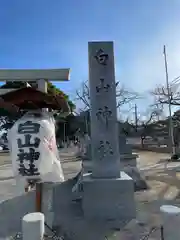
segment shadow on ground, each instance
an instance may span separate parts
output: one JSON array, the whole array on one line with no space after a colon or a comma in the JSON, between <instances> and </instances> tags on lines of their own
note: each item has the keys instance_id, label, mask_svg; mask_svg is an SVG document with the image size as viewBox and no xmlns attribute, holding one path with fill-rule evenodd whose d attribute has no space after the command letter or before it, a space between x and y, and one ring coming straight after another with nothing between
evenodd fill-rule
<instances>
[{"instance_id":1,"label":"shadow on ground","mask_svg":"<svg viewBox=\"0 0 180 240\"><path fill-rule=\"evenodd\" d=\"M4 239L15 236L19 232L21 232L22 218L27 214L35 211L35 192L30 192L20 196L9 199L5 201L0 204L0 239ZM81 210L80 203L74 203L72 200L72 188L76 181L77 181L76 177L66 181L60 184L54 184L54 191L53 198L54 196L53 210L55 213L54 225L62 226L59 230L61 234L66 235L66 231L71 236L71 229L73 229L74 222L78 216L82 216L82 212ZM78 230L76 228L75 232Z\"/></svg>"},{"instance_id":2,"label":"shadow on ground","mask_svg":"<svg viewBox=\"0 0 180 240\"><path fill-rule=\"evenodd\" d=\"M176 186L179 190L180 188L180 179L176 176L177 172L174 168L174 170L164 170L166 169L158 171L157 170L156 175L151 176L147 176L146 179L151 180L155 180L161 182L163 182L171 186Z\"/></svg>"},{"instance_id":3,"label":"shadow on ground","mask_svg":"<svg viewBox=\"0 0 180 240\"><path fill-rule=\"evenodd\" d=\"M2 181L14 179L14 177L12 176L8 177L0 177L0 181Z\"/></svg>"},{"instance_id":4,"label":"shadow on ground","mask_svg":"<svg viewBox=\"0 0 180 240\"><path fill-rule=\"evenodd\" d=\"M0 204L0 239L6 239L6 238L11 236L15 236L17 232L21 232L21 221L24 215L28 214L26 213L34 212L35 208L35 194L36 193L32 192L25 195L16 197L5 201Z\"/></svg>"},{"instance_id":5,"label":"shadow on ground","mask_svg":"<svg viewBox=\"0 0 180 240\"><path fill-rule=\"evenodd\" d=\"M160 159L157 163L157 164L168 163L170 160L170 158L162 158L164 159Z\"/></svg>"}]
</instances>

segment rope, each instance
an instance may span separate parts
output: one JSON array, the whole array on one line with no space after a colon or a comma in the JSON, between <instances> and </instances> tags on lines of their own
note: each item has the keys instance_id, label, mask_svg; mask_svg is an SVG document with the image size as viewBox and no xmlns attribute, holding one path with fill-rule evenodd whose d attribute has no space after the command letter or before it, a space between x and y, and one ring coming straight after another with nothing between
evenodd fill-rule
<instances>
[{"instance_id":1,"label":"rope","mask_svg":"<svg viewBox=\"0 0 180 240\"><path fill-rule=\"evenodd\" d=\"M161 236L161 240L164 240L163 227L162 225L159 229L159 227L152 227L150 230L147 235L143 236L140 240L148 240L152 233L153 233L158 230L160 230Z\"/></svg>"},{"instance_id":2,"label":"rope","mask_svg":"<svg viewBox=\"0 0 180 240\"><path fill-rule=\"evenodd\" d=\"M46 227L50 230L53 235L51 236L45 235L44 238L45 239L62 240L65 240L64 237L60 236L57 236L57 234L55 230L53 230L46 222L44 223Z\"/></svg>"}]
</instances>

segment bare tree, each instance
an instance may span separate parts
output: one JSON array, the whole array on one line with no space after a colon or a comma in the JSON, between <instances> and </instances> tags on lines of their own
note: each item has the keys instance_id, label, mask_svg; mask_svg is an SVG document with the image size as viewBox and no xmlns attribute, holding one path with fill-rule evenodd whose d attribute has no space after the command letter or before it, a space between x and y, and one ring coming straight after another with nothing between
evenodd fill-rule
<instances>
[{"instance_id":1,"label":"bare tree","mask_svg":"<svg viewBox=\"0 0 180 240\"><path fill-rule=\"evenodd\" d=\"M90 94L89 90L88 81L84 81L81 86L80 89L76 90L76 100L78 100L82 102L84 106L84 109L81 111L86 110L90 108Z\"/></svg>"},{"instance_id":2,"label":"bare tree","mask_svg":"<svg viewBox=\"0 0 180 240\"><path fill-rule=\"evenodd\" d=\"M132 101L141 97L138 92L132 91L131 91L127 89L123 86L119 86L119 82L117 82L116 85L116 90L117 108L118 108L125 104L129 103ZM85 110L88 110L90 107L90 94L89 90L88 81L84 81L80 89L76 90L76 100L78 100L82 102L84 106L83 112Z\"/></svg>"},{"instance_id":3,"label":"bare tree","mask_svg":"<svg viewBox=\"0 0 180 240\"><path fill-rule=\"evenodd\" d=\"M180 98L179 83L173 83L173 81L170 85L170 101L169 98L168 91L167 87L166 87L162 85L157 86L152 92L151 90L151 94L154 96L156 103L160 105L169 104L169 100L170 102L170 104L176 106L180 106Z\"/></svg>"},{"instance_id":4,"label":"bare tree","mask_svg":"<svg viewBox=\"0 0 180 240\"><path fill-rule=\"evenodd\" d=\"M159 115L160 117L162 113L162 109L159 109L158 106L152 106L152 104L148 110L147 110L145 114L142 115L146 116L146 119L138 119L138 127L141 139L141 144L143 148L144 146L144 140L145 140L147 136L151 136L152 138L156 137L153 135L156 133L155 128L156 125L159 120Z\"/></svg>"}]
</instances>

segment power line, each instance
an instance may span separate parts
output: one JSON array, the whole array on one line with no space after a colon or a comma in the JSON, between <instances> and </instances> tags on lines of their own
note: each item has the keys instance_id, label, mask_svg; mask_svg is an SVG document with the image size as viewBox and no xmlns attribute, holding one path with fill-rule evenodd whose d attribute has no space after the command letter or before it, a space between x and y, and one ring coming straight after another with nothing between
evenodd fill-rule
<instances>
[{"instance_id":1,"label":"power line","mask_svg":"<svg viewBox=\"0 0 180 240\"><path fill-rule=\"evenodd\" d=\"M180 81L180 76L177 77L171 81L171 84L178 83L176 82Z\"/></svg>"},{"instance_id":2,"label":"power line","mask_svg":"<svg viewBox=\"0 0 180 240\"><path fill-rule=\"evenodd\" d=\"M178 89L179 91L180 81L180 77L177 77L177 78L173 80L170 84L171 94L173 93L171 92L177 93Z\"/></svg>"}]
</instances>

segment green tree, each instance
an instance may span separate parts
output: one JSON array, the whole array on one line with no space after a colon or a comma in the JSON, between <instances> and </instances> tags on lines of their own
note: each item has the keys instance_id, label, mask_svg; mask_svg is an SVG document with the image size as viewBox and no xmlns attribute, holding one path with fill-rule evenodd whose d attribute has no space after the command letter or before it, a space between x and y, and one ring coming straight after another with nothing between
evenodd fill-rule
<instances>
[{"instance_id":1,"label":"green tree","mask_svg":"<svg viewBox=\"0 0 180 240\"><path fill-rule=\"evenodd\" d=\"M50 82L48 82L48 93L51 94L56 95L60 94L64 96L65 99L68 103L70 110L71 113L73 113L73 110L74 112L76 106L75 105L69 98L69 96L55 86Z\"/></svg>"}]
</instances>

